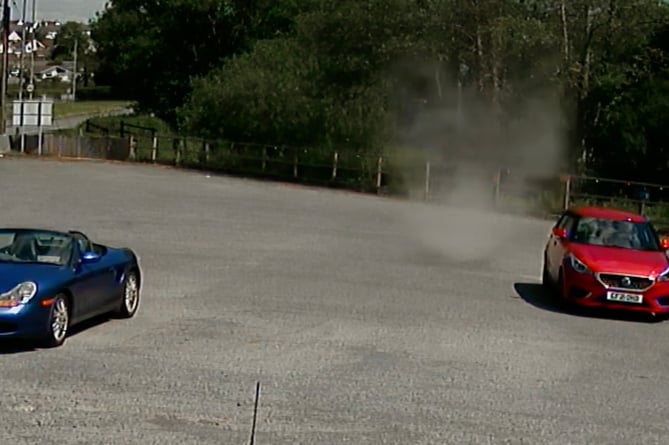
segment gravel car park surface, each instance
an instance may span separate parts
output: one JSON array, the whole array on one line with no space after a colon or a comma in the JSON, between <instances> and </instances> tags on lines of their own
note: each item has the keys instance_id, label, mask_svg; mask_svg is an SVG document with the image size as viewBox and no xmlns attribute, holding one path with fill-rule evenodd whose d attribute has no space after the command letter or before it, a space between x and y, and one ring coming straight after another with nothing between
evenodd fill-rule
<instances>
[{"instance_id":1,"label":"gravel car park surface","mask_svg":"<svg viewBox=\"0 0 669 445\"><path fill-rule=\"evenodd\" d=\"M560 313L538 289L541 250L551 222L443 208L355 194L220 177L153 166L0 158L2 226L21 225L83 230L97 242L133 247L140 255L145 276L142 305L135 319L94 322L74 332L61 349L33 350L4 346L0 358L2 381L0 444L243 444L249 442L256 380L262 382L255 444L516 444L598 444L665 443L669 427L664 416L669 390L665 385L668 324L647 322L644 318Z\"/></svg>"}]
</instances>

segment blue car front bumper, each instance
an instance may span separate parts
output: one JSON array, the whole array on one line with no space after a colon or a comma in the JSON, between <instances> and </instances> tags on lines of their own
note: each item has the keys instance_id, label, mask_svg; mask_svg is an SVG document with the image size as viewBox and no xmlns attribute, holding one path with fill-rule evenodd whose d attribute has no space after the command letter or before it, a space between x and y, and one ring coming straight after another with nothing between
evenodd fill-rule
<instances>
[{"instance_id":1,"label":"blue car front bumper","mask_svg":"<svg viewBox=\"0 0 669 445\"><path fill-rule=\"evenodd\" d=\"M14 338L34 338L42 336L48 332L48 322L51 306L42 306L33 301L31 303L14 307L0 307L0 340Z\"/></svg>"}]
</instances>

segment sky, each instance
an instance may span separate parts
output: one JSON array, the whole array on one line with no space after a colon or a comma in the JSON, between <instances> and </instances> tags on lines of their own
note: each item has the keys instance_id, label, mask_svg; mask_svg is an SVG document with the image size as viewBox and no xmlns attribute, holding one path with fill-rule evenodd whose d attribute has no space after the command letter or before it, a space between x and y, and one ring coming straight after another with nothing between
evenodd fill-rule
<instances>
[{"instance_id":1,"label":"sky","mask_svg":"<svg viewBox=\"0 0 669 445\"><path fill-rule=\"evenodd\" d=\"M71 20L88 23L89 19L94 17L96 12L103 9L106 0L36 0L36 19L57 20L64 22ZM21 19L23 12L23 0L10 0L12 19ZM30 20L32 13L32 0L28 0L27 18Z\"/></svg>"}]
</instances>

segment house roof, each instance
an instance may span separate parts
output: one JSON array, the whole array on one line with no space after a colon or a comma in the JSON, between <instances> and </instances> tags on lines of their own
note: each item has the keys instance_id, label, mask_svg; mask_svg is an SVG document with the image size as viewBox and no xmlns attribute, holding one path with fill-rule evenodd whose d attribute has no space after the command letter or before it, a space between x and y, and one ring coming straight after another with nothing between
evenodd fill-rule
<instances>
[{"instance_id":1,"label":"house roof","mask_svg":"<svg viewBox=\"0 0 669 445\"><path fill-rule=\"evenodd\" d=\"M46 74L46 73L55 71L65 73L70 73L73 71L61 65L53 65L55 66L50 66L43 70L37 73L38 74Z\"/></svg>"}]
</instances>

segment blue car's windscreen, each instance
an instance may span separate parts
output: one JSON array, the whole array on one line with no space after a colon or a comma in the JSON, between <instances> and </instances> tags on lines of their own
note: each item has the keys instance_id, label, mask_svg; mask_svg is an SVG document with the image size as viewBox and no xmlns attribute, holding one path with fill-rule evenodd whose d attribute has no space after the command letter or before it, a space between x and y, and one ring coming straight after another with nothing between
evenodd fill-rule
<instances>
[{"instance_id":1,"label":"blue car's windscreen","mask_svg":"<svg viewBox=\"0 0 669 445\"><path fill-rule=\"evenodd\" d=\"M46 231L30 230L13 230L0 230L0 261L7 262L28 263L42 263L49 264L64 265L68 263L71 257L73 248L73 239L68 235Z\"/></svg>"}]
</instances>

